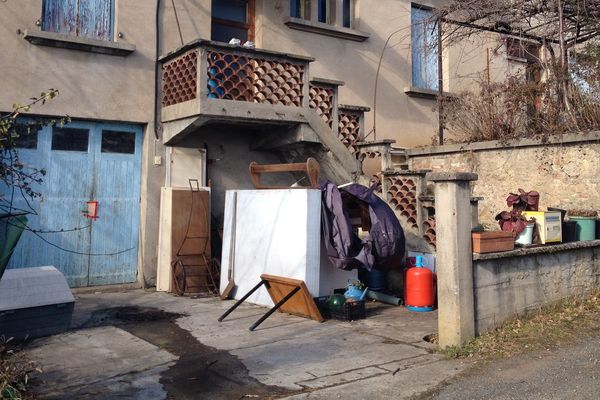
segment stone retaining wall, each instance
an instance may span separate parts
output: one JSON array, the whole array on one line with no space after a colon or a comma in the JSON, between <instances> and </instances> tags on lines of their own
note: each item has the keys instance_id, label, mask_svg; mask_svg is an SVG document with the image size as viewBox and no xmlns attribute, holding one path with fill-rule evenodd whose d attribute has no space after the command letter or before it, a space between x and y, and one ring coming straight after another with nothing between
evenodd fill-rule
<instances>
[{"instance_id":1,"label":"stone retaining wall","mask_svg":"<svg viewBox=\"0 0 600 400\"><path fill-rule=\"evenodd\" d=\"M449 172L473 172L478 174L479 180L473 183L473 195L484 197L479 204L480 221L486 224L497 226L493 218L499 211L507 209L505 200L509 192L522 188L540 192L540 210L545 210L547 206L569 208L600 209L600 144L600 131L586 134L564 135L545 143L533 140L525 140L505 146L497 142L484 142L469 144L428 147L408 150L410 170L427 170Z\"/></svg>"},{"instance_id":2,"label":"stone retaining wall","mask_svg":"<svg viewBox=\"0 0 600 400\"><path fill-rule=\"evenodd\" d=\"M571 296L584 295L592 290L600 288L600 240L596 240L517 250L509 252L473 255L473 276L475 319L475 330L479 334L489 331L516 317L538 309L541 307Z\"/></svg>"}]
</instances>

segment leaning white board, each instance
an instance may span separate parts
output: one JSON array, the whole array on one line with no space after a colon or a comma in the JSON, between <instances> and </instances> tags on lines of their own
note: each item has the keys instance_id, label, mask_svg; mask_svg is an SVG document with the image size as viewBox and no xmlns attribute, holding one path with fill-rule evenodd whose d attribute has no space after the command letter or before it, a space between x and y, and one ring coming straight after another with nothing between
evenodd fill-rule
<instances>
[{"instance_id":1,"label":"leaning white board","mask_svg":"<svg viewBox=\"0 0 600 400\"><path fill-rule=\"evenodd\" d=\"M333 289L345 287L349 279L357 279L357 271L340 271L332 265L322 252L321 235L321 191L314 189L278 189L276 190L231 190L226 192L220 288L227 286L229 264L233 262L233 277L236 287L233 292L233 297L238 300L260 281L260 275L264 273L303 280L314 297L331 294ZM273 304L266 290L262 288L248 298L247 302L269 306Z\"/></svg>"}]
</instances>

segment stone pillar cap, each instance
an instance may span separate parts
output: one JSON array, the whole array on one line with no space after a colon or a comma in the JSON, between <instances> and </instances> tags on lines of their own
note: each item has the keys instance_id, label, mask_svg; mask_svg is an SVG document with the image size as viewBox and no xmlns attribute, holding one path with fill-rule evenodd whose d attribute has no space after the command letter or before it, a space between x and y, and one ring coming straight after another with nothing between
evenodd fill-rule
<instances>
[{"instance_id":1,"label":"stone pillar cap","mask_svg":"<svg viewBox=\"0 0 600 400\"><path fill-rule=\"evenodd\" d=\"M426 174L426 180L435 182L452 181L473 181L478 180L478 175L474 173L466 172L431 172Z\"/></svg>"}]
</instances>

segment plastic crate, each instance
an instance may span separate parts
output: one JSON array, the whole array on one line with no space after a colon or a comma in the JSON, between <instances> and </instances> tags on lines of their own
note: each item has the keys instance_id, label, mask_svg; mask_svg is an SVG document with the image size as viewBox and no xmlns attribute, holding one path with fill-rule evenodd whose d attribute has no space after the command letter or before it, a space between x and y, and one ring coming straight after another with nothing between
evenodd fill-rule
<instances>
[{"instance_id":1,"label":"plastic crate","mask_svg":"<svg viewBox=\"0 0 600 400\"><path fill-rule=\"evenodd\" d=\"M341 312L337 312L332 310L330 310L331 319L332 318L345 321L352 321L366 318L365 301L355 301L353 302L345 302Z\"/></svg>"}]
</instances>

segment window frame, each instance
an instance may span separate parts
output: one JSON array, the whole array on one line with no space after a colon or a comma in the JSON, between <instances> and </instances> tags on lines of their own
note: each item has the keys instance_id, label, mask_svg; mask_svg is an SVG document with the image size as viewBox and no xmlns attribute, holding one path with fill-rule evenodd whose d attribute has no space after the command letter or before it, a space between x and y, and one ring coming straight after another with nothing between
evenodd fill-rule
<instances>
[{"instance_id":1,"label":"window frame","mask_svg":"<svg viewBox=\"0 0 600 400\"><path fill-rule=\"evenodd\" d=\"M103 127L100 130L100 146L99 150L101 154L108 155L136 155L136 132L132 130L120 129L115 129ZM124 151L105 150L105 138L109 141L108 135L112 135L117 134L131 135L132 142L127 144L132 148L127 148L127 150L133 150L131 151ZM122 150L125 148L120 148Z\"/></svg>"},{"instance_id":2,"label":"window frame","mask_svg":"<svg viewBox=\"0 0 600 400\"><path fill-rule=\"evenodd\" d=\"M81 127L77 125L65 126L52 126L50 130L50 151L55 152L63 152L84 154L88 154L90 153L92 138L92 127ZM86 131L87 133L86 150L79 150L59 148L54 148L55 131L60 131L60 130L64 131L68 130L77 131Z\"/></svg>"},{"instance_id":3,"label":"window frame","mask_svg":"<svg viewBox=\"0 0 600 400\"><path fill-rule=\"evenodd\" d=\"M108 42L115 42L116 22L116 0L104 0L110 2L110 13L109 30L106 37L81 35L81 21L80 14L81 16L80 0L75 0L75 4L77 5L76 16L76 22L75 33L60 30L58 31L48 29L46 18L47 7L50 8L49 2L52 0L42 0L41 21L40 29L43 32L66 35L79 38L85 39L98 40Z\"/></svg>"},{"instance_id":4,"label":"window frame","mask_svg":"<svg viewBox=\"0 0 600 400\"><path fill-rule=\"evenodd\" d=\"M431 91L438 91L440 74L438 62L439 55L438 46L438 40L437 28L428 35L426 30L429 24L424 24L422 33L417 32L419 21L427 20L416 15L418 11L422 13L428 12L432 14L434 8L416 3L411 3L411 83L413 88ZM431 49L431 53L419 51L419 49ZM417 39L421 39L421 43L417 43ZM432 68L431 72L428 68Z\"/></svg>"},{"instance_id":5,"label":"window frame","mask_svg":"<svg viewBox=\"0 0 600 400\"><path fill-rule=\"evenodd\" d=\"M353 29L355 25L355 14L356 0L290 0L290 17L301 19L314 23L327 25L333 27L340 28ZM348 23L346 23L346 12L347 10Z\"/></svg>"},{"instance_id":6,"label":"window frame","mask_svg":"<svg viewBox=\"0 0 600 400\"><path fill-rule=\"evenodd\" d=\"M238 21L229 20L213 16L212 11L212 5L211 8L211 29L212 31L212 26L215 22L218 24L239 29L246 30L247 32L248 41L255 41L255 0L245 0L247 5L246 16L246 24Z\"/></svg>"}]
</instances>

